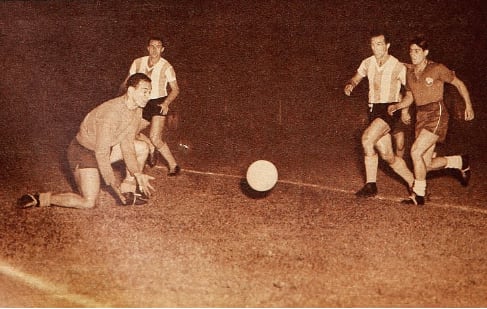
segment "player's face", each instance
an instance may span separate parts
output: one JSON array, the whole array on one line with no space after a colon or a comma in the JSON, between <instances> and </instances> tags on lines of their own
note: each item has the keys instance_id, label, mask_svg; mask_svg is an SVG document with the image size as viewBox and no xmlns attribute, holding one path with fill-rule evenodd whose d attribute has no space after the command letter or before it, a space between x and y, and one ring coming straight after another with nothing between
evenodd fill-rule
<instances>
[{"instance_id":1,"label":"player's face","mask_svg":"<svg viewBox=\"0 0 487 309\"><path fill-rule=\"evenodd\" d=\"M370 41L371 48L375 57L377 58L381 58L387 54L390 44L386 44L384 35L379 35L381 36L373 37L371 39L371 43Z\"/></svg>"},{"instance_id":2,"label":"player's face","mask_svg":"<svg viewBox=\"0 0 487 309\"><path fill-rule=\"evenodd\" d=\"M147 103L150 98L150 93L152 88L150 83L146 81L141 80L137 86L136 86L132 92L132 97L137 106L141 108L145 107Z\"/></svg>"},{"instance_id":3,"label":"player's face","mask_svg":"<svg viewBox=\"0 0 487 309\"><path fill-rule=\"evenodd\" d=\"M415 44L412 44L410 47L409 52L411 59L412 63L415 65L421 64L426 59L428 52L428 50L424 50L419 46Z\"/></svg>"},{"instance_id":4,"label":"player's face","mask_svg":"<svg viewBox=\"0 0 487 309\"><path fill-rule=\"evenodd\" d=\"M164 48L161 41L156 40L152 40L148 43L150 44L147 46L148 53L149 51L149 56L155 58L160 57Z\"/></svg>"}]
</instances>

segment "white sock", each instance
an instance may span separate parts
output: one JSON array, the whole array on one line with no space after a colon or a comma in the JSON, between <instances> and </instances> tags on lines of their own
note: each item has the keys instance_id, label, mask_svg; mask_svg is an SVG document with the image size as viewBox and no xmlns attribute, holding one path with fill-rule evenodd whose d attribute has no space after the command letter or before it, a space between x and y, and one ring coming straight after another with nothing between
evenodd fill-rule
<instances>
[{"instance_id":1,"label":"white sock","mask_svg":"<svg viewBox=\"0 0 487 309\"><path fill-rule=\"evenodd\" d=\"M461 156L457 155L453 156L445 156L447 163L445 167L446 168L450 168L461 169L462 167L462 160Z\"/></svg>"},{"instance_id":2,"label":"white sock","mask_svg":"<svg viewBox=\"0 0 487 309\"><path fill-rule=\"evenodd\" d=\"M426 180L416 180L418 179L414 180L413 190L417 195L422 196L424 197L426 193Z\"/></svg>"},{"instance_id":3,"label":"white sock","mask_svg":"<svg viewBox=\"0 0 487 309\"><path fill-rule=\"evenodd\" d=\"M377 179L378 160L378 156L376 153L375 155L369 156L365 156L364 159L366 174L366 183L376 183Z\"/></svg>"},{"instance_id":4,"label":"white sock","mask_svg":"<svg viewBox=\"0 0 487 309\"><path fill-rule=\"evenodd\" d=\"M39 206L42 207L50 206L51 204L51 192L48 192L44 193L40 193L39 196Z\"/></svg>"}]
</instances>

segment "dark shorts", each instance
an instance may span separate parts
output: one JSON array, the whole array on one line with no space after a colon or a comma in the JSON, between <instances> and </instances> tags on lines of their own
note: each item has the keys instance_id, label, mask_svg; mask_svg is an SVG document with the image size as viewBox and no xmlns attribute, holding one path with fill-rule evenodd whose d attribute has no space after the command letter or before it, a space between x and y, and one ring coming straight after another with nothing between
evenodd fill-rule
<instances>
[{"instance_id":1,"label":"dark shorts","mask_svg":"<svg viewBox=\"0 0 487 309\"><path fill-rule=\"evenodd\" d=\"M443 142L445 141L448 128L449 114L447 109L443 101L429 103L421 106L416 106L416 111L417 109L415 132L417 138L422 129L426 129L439 137L437 142Z\"/></svg>"},{"instance_id":2,"label":"dark shorts","mask_svg":"<svg viewBox=\"0 0 487 309\"><path fill-rule=\"evenodd\" d=\"M76 138L74 138L68 147L67 152L67 156L70 168L74 171L77 168L98 168L98 164L96 159L95 152L86 148L80 144Z\"/></svg>"},{"instance_id":3,"label":"dark shorts","mask_svg":"<svg viewBox=\"0 0 487 309\"><path fill-rule=\"evenodd\" d=\"M406 131L409 125L404 124L401 120L401 115L400 111L395 112L392 116L387 113L387 107L391 105L396 103L379 103L377 104L372 104L372 106L369 110L368 117L369 115L369 124L373 122L377 118L384 120L389 126L391 130L390 133L393 134Z\"/></svg>"},{"instance_id":4,"label":"dark shorts","mask_svg":"<svg viewBox=\"0 0 487 309\"><path fill-rule=\"evenodd\" d=\"M161 107L158 105L163 103L166 97L160 97L162 98L153 99L149 100L147 104L143 109L143 112L142 117L146 120L150 122L151 121L153 116L166 116L162 114L161 113Z\"/></svg>"}]
</instances>

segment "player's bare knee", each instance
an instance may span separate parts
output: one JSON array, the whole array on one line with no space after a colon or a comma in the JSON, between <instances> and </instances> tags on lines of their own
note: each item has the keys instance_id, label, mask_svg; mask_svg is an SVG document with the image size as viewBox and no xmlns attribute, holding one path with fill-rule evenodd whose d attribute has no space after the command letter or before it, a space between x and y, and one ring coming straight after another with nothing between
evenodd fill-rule
<instances>
[{"instance_id":1,"label":"player's bare knee","mask_svg":"<svg viewBox=\"0 0 487 309\"><path fill-rule=\"evenodd\" d=\"M364 134L361 139L362 145L364 149L372 149L374 146L375 141L374 140L372 137L367 134Z\"/></svg>"},{"instance_id":2,"label":"player's bare knee","mask_svg":"<svg viewBox=\"0 0 487 309\"><path fill-rule=\"evenodd\" d=\"M415 147L412 147L411 150L410 154L413 161L422 160L423 152L419 149Z\"/></svg>"},{"instance_id":3,"label":"player's bare knee","mask_svg":"<svg viewBox=\"0 0 487 309\"><path fill-rule=\"evenodd\" d=\"M165 143L162 140L158 135L158 137L154 137L152 136L150 137L151 141L156 148L159 149L163 147Z\"/></svg>"},{"instance_id":4,"label":"player's bare knee","mask_svg":"<svg viewBox=\"0 0 487 309\"><path fill-rule=\"evenodd\" d=\"M394 163L395 161L395 156L393 152L386 152L388 153L381 154L382 159L388 163L390 165Z\"/></svg>"},{"instance_id":5,"label":"player's bare knee","mask_svg":"<svg viewBox=\"0 0 487 309\"><path fill-rule=\"evenodd\" d=\"M149 146L146 142L142 141L136 141L135 145L135 149L137 156L144 156L148 155L149 151L150 151L150 147Z\"/></svg>"}]
</instances>

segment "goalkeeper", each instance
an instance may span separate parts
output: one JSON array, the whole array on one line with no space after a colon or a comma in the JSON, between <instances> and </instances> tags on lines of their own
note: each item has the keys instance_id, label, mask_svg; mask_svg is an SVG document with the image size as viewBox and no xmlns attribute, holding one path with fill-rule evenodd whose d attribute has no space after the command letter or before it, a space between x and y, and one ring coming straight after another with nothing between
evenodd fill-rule
<instances>
[{"instance_id":1,"label":"goalkeeper","mask_svg":"<svg viewBox=\"0 0 487 309\"><path fill-rule=\"evenodd\" d=\"M88 113L81 124L79 131L70 144L67 151L69 164L73 172L79 193L53 193L49 192L23 195L17 202L17 208L53 206L58 206L74 208L94 208L101 186L100 175L106 185L110 186L123 205L132 204L144 205L154 189L149 181L154 178L143 173L143 168L149 152L148 144L135 138L142 116L142 110L149 100L151 89L151 81L149 77L141 73L131 75L126 83L126 91L123 95L108 101L98 106ZM127 175L122 184L117 180L111 164L119 160L124 160L127 170Z\"/></svg>"}]
</instances>

